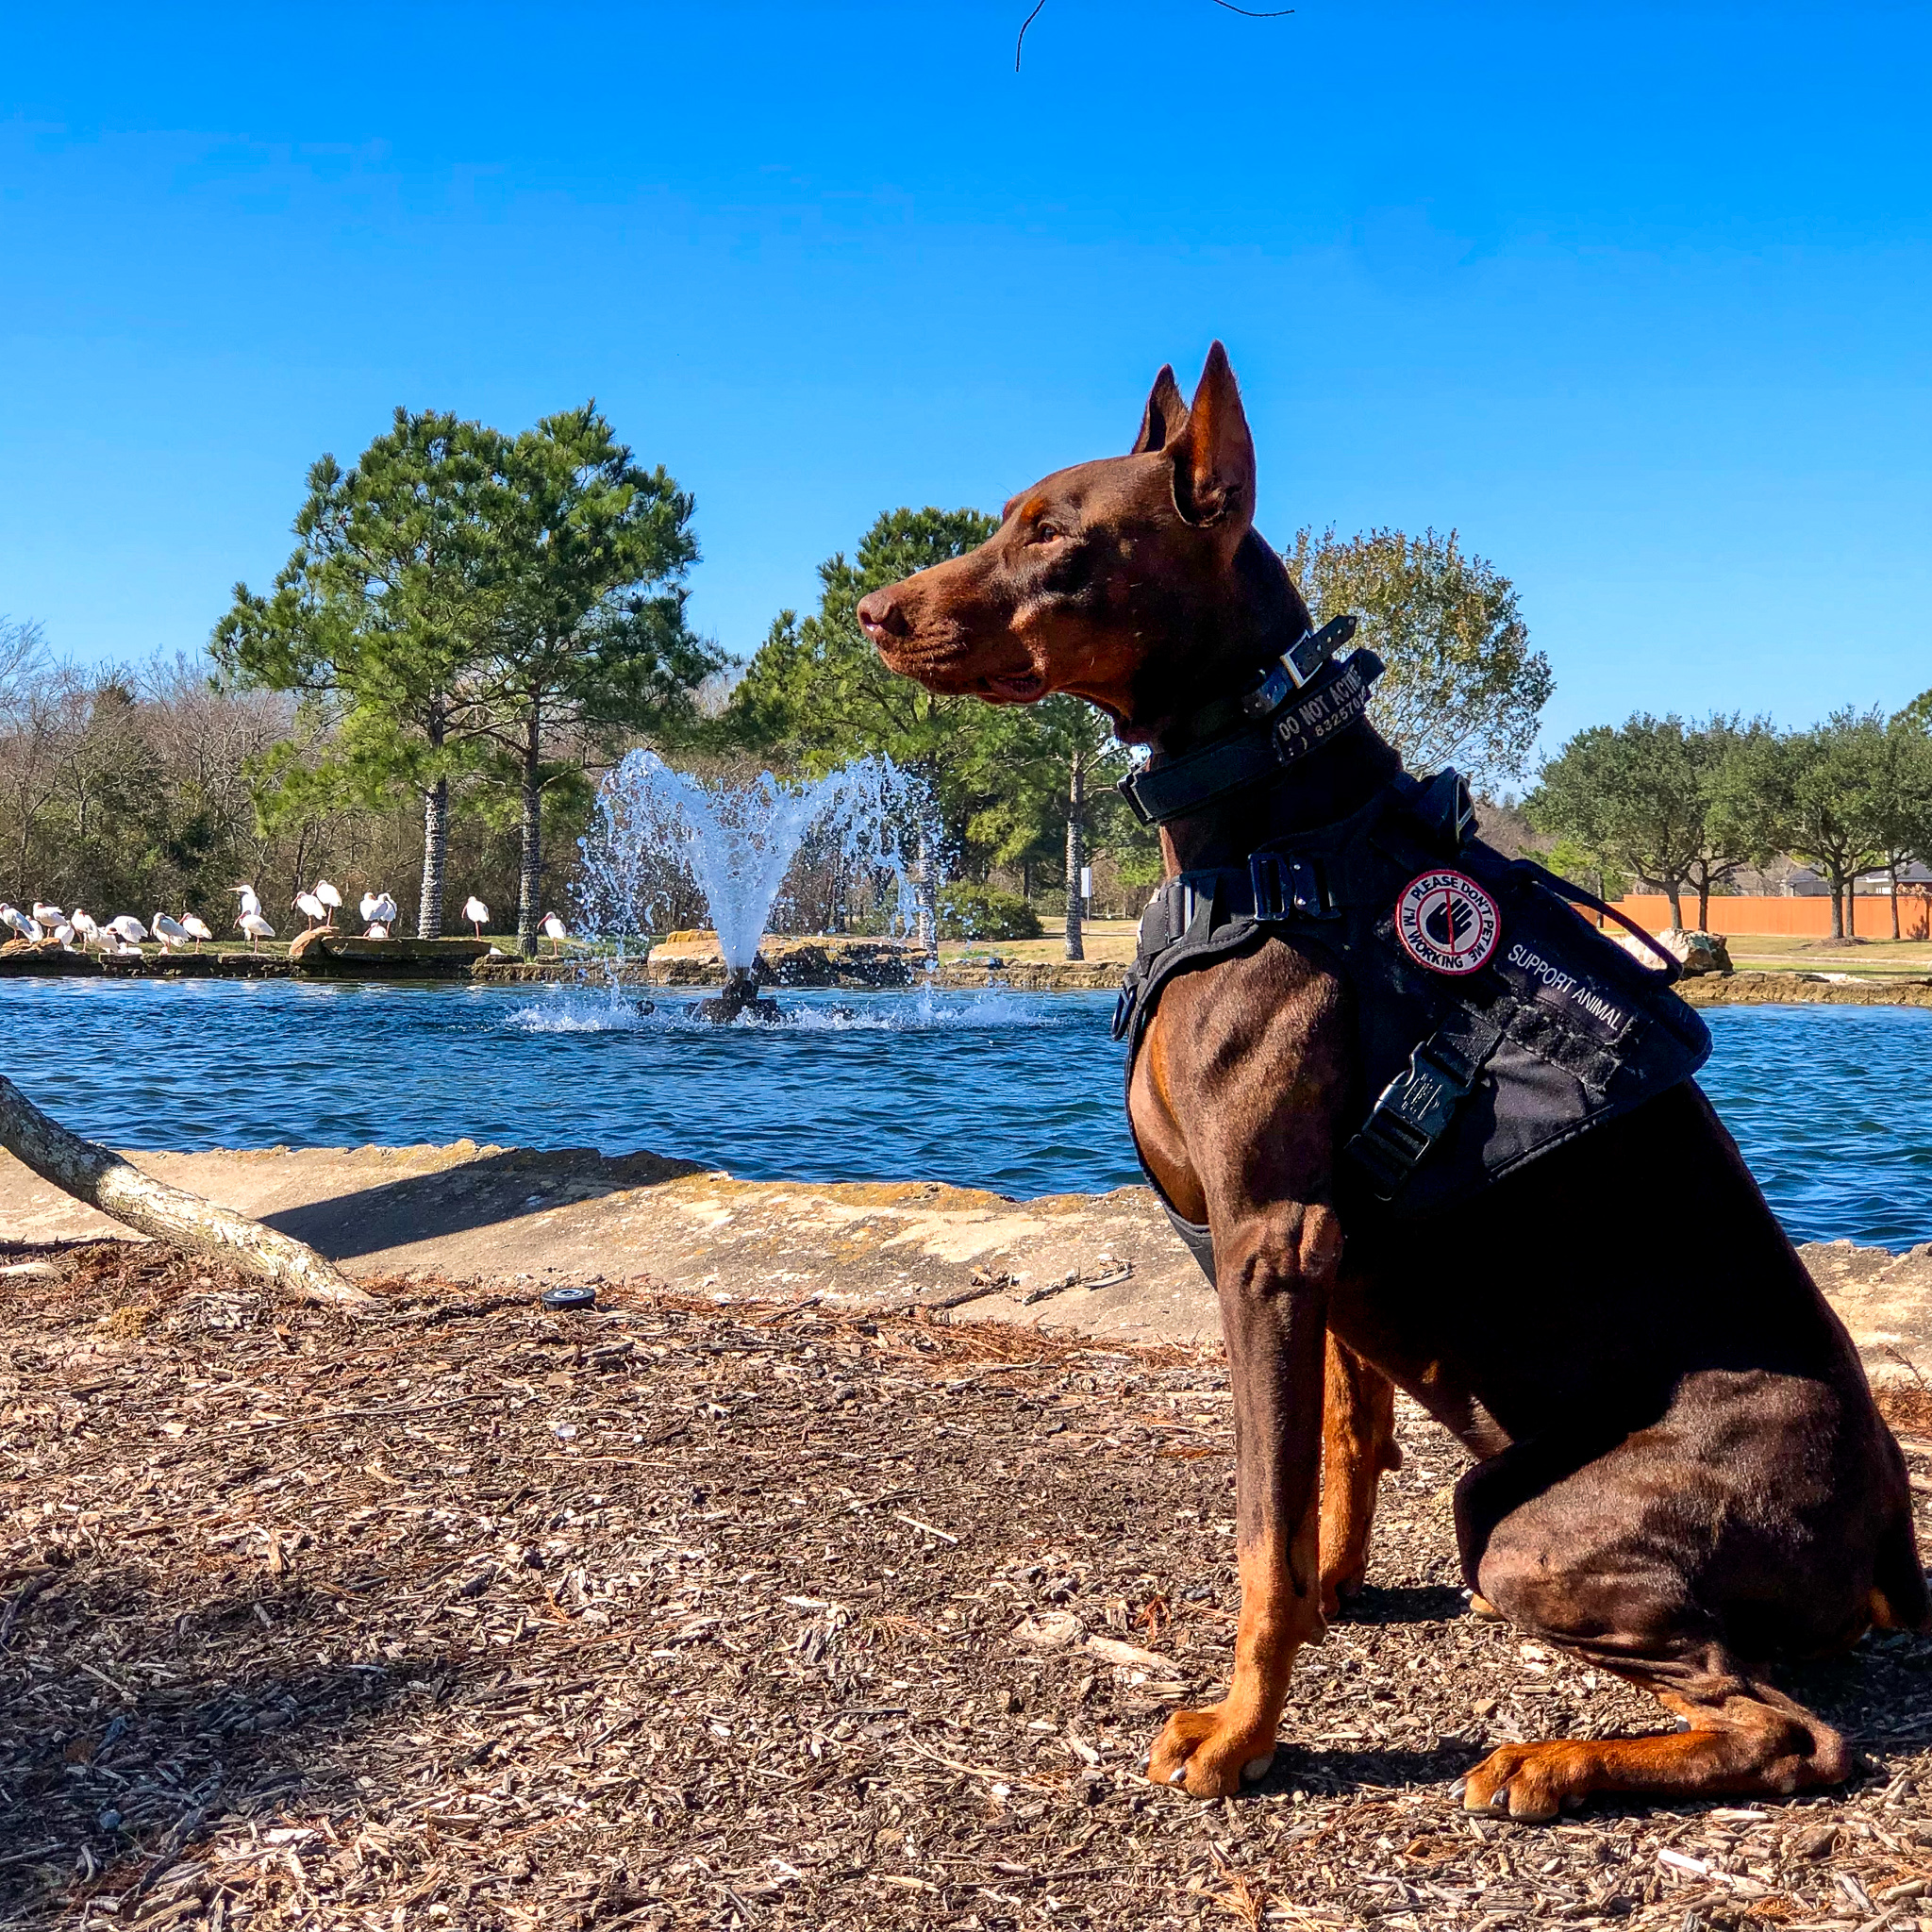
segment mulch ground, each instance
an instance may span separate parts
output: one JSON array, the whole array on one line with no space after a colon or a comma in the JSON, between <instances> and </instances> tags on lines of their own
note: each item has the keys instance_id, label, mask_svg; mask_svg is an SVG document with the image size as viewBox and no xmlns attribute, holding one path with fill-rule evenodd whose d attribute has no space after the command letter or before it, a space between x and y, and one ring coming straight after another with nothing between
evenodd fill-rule
<instances>
[{"instance_id":1,"label":"mulch ground","mask_svg":"<svg viewBox=\"0 0 1932 1932\"><path fill-rule=\"evenodd\" d=\"M1549 1828L1467 1818L1455 1781L1498 1740L1660 1727L1655 1706L1464 1609L1448 1508L1460 1451L1414 1413L1404 1418L1405 1469L1387 1482L1367 1599L1298 1669L1281 1753L1252 1794L1207 1807L1142 1781L1144 1750L1172 1702L1218 1694L1235 1611L1228 1403L1215 1355L1106 1347L1014 1329L672 1300L641 1281L607 1287L597 1313L569 1316L423 1281L387 1285L385 1316L351 1324L160 1252L101 1244L6 1280L11 1328L0 1365L0 1922L10 1927L339 1927L1243 1926L1504 1928L1529 1924L1912 1927L1932 1866L1932 1641L1881 1637L1793 1684L1861 1746L1861 1771L1841 1794L1764 1806L1606 1804Z\"/></svg>"}]
</instances>

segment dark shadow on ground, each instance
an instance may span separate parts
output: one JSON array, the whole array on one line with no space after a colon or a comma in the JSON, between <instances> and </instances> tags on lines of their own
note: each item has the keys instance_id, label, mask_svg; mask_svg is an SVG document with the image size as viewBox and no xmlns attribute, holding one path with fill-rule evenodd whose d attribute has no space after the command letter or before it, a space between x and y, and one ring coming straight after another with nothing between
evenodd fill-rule
<instances>
[{"instance_id":1,"label":"dark shadow on ground","mask_svg":"<svg viewBox=\"0 0 1932 1932\"><path fill-rule=\"evenodd\" d=\"M1446 1784L1462 1776L1488 1754L1488 1746L1445 1739L1431 1749L1341 1749L1288 1743L1278 1747L1270 1770L1249 1789L1262 1796L1301 1789L1331 1794L1427 1784Z\"/></svg>"},{"instance_id":2,"label":"dark shadow on ground","mask_svg":"<svg viewBox=\"0 0 1932 1932\"><path fill-rule=\"evenodd\" d=\"M436 1173L408 1176L322 1201L262 1215L264 1224L307 1243L338 1260L515 1221L568 1205L710 1171L700 1164L641 1152L607 1158L589 1149L538 1151L515 1149L489 1154Z\"/></svg>"},{"instance_id":3,"label":"dark shadow on ground","mask_svg":"<svg viewBox=\"0 0 1932 1932\"><path fill-rule=\"evenodd\" d=\"M1849 1741L1864 1750L1922 1749L1932 1744L1932 1634L1870 1633L1853 1650L1834 1658L1819 1659L1774 1673L1775 1680L1793 1696L1840 1730Z\"/></svg>"},{"instance_id":4,"label":"dark shadow on ground","mask_svg":"<svg viewBox=\"0 0 1932 1932\"><path fill-rule=\"evenodd\" d=\"M1341 1607L1336 1622L1373 1624L1438 1623L1448 1622L1469 1614L1468 1598L1461 1590L1447 1586L1383 1587L1367 1584Z\"/></svg>"},{"instance_id":5,"label":"dark shadow on ground","mask_svg":"<svg viewBox=\"0 0 1932 1932\"><path fill-rule=\"evenodd\" d=\"M170 1624L174 1643L125 1660L82 1642L90 1628L133 1616L153 1625L158 1607L137 1572L85 1565L21 1609L0 1670L0 1923L33 1902L42 1913L62 1886L118 1890L162 1876L164 1857L190 1856L208 1819L298 1808L314 1812L357 1797L344 1740L444 1700L458 1679L458 1666L441 1660L356 1663L317 1660L318 1645L341 1647L345 1632L328 1596L299 1586L269 1593L244 1585L182 1608ZM225 1629L245 1628L263 1640L245 1657L213 1655L198 1669L192 1652Z\"/></svg>"}]
</instances>

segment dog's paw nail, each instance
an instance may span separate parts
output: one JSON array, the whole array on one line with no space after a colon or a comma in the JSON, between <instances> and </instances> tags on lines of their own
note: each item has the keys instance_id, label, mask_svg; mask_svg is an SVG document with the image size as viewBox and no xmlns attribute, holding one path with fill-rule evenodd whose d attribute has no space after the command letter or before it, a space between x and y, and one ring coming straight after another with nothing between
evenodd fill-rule
<instances>
[{"instance_id":1,"label":"dog's paw nail","mask_svg":"<svg viewBox=\"0 0 1932 1932\"><path fill-rule=\"evenodd\" d=\"M1171 1773L1167 1781L1170 1786L1177 1786L1184 1783L1186 1774L1186 1766L1178 1766Z\"/></svg>"}]
</instances>

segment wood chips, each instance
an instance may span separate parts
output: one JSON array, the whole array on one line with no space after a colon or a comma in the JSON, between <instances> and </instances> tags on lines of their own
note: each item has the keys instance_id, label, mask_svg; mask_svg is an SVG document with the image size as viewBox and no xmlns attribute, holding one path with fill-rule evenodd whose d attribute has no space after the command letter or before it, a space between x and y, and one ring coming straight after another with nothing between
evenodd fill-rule
<instances>
[{"instance_id":1,"label":"wood chips","mask_svg":"<svg viewBox=\"0 0 1932 1932\"><path fill-rule=\"evenodd\" d=\"M1604 1804L1551 1828L1466 1818L1455 1781L1498 1740L1663 1727L1657 1706L1464 1608L1448 1514L1461 1451L1411 1409L1402 1420L1407 1466L1387 1482L1366 1602L1300 1663L1274 1770L1242 1800L1204 1806L1141 1780L1145 1750L1169 1705L1220 1694L1236 1609L1228 1403L1219 1357L1046 1338L1024 1329L673 1299L641 1280L606 1286L595 1313L550 1316L534 1300L421 1281L376 1284L385 1311L355 1323L161 1250L99 1243L9 1276L0 1617L0 1922L10 1927L1108 1927L1506 1928L1524 1924L1911 1928L1932 1878L1932 1641L1889 1636L1796 1675L1792 1687L1858 1741L1864 1768L1843 1793L1768 1806Z\"/></svg>"}]
</instances>

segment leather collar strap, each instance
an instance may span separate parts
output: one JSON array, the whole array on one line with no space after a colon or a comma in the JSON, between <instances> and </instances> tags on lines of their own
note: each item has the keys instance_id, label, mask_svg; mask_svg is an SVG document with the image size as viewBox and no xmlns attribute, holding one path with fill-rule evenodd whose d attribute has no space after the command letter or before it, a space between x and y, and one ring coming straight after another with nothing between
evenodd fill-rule
<instances>
[{"instance_id":1,"label":"leather collar strap","mask_svg":"<svg viewBox=\"0 0 1932 1932\"><path fill-rule=\"evenodd\" d=\"M1188 815L1218 798L1268 778L1315 750L1363 714L1374 681L1385 668L1374 652L1361 647L1293 692L1257 723L1171 760L1122 779L1117 788L1141 824L1162 824Z\"/></svg>"}]
</instances>

